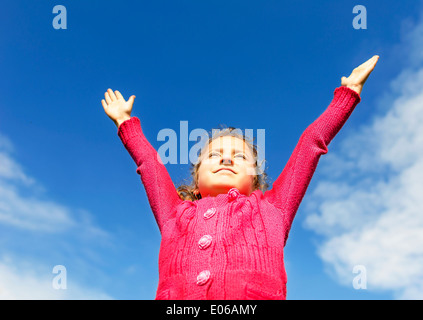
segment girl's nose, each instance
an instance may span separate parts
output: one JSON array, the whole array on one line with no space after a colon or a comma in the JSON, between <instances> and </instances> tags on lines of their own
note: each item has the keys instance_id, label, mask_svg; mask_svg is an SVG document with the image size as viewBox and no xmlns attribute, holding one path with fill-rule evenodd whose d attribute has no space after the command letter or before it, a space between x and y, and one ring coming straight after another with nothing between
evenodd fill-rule
<instances>
[{"instance_id":1,"label":"girl's nose","mask_svg":"<svg viewBox=\"0 0 423 320\"><path fill-rule=\"evenodd\" d=\"M222 164L232 164L232 162L231 158L225 157L223 158L222 159Z\"/></svg>"}]
</instances>

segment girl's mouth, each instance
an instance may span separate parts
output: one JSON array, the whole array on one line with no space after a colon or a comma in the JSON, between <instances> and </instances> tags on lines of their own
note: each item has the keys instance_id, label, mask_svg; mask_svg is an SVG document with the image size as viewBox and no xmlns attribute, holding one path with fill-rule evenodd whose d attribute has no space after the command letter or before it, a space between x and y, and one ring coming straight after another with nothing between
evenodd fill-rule
<instances>
[{"instance_id":1,"label":"girl's mouth","mask_svg":"<svg viewBox=\"0 0 423 320\"><path fill-rule=\"evenodd\" d=\"M220 168L222 169L218 169L215 173L222 171L227 171L231 172L235 174L235 173L232 169L226 168Z\"/></svg>"}]
</instances>

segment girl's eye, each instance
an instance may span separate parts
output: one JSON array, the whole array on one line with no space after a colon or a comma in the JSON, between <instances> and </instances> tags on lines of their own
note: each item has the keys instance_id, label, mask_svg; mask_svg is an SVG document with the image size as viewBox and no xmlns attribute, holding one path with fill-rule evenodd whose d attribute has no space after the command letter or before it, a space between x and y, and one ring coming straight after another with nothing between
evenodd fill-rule
<instances>
[{"instance_id":1,"label":"girl's eye","mask_svg":"<svg viewBox=\"0 0 423 320\"><path fill-rule=\"evenodd\" d=\"M209 154L209 158L217 156L219 156L219 154L215 152L213 152Z\"/></svg>"},{"instance_id":2,"label":"girl's eye","mask_svg":"<svg viewBox=\"0 0 423 320\"><path fill-rule=\"evenodd\" d=\"M237 157L243 157L241 158L246 159L246 156L242 154L238 154L234 156Z\"/></svg>"}]
</instances>

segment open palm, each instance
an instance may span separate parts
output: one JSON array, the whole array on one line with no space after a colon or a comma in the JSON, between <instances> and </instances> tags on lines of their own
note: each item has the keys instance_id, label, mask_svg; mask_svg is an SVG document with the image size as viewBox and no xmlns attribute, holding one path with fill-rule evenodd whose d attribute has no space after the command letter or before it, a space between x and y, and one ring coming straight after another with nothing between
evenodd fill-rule
<instances>
[{"instance_id":1,"label":"open palm","mask_svg":"<svg viewBox=\"0 0 423 320\"><path fill-rule=\"evenodd\" d=\"M349 77L341 77L341 85L348 87L360 94L362 90L363 86L370 74L373 70L380 56L376 55L371 58L359 66L354 69Z\"/></svg>"},{"instance_id":2,"label":"open palm","mask_svg":"<svg viewBox=\"0 0 423 320\"><path fill-rule=\"evenodd\" d=\"M110 88L105 93L105 98L101 101L104 109L109 118L113 120L116 125L120 125L124 121L129 119L131 115L133 105L135 97L133 94L126 102L121 93L117 90L113 92Z\"/></svg>"}]
</instances>

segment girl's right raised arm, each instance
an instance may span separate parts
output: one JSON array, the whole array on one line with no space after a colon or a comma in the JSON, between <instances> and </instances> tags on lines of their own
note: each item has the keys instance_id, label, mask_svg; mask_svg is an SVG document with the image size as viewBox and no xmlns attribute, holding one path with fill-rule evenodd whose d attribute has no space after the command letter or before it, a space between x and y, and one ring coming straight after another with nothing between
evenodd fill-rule
<instances>
[{"instance_id":1,"label":"girl's right raised arm","mask_svg":"<svg viewBox=\"0 0 423 320\"><path fill-rule=\"evenodd\" d=\"M179 196L169 174L156 151L143 134L141 127L141 123L139 118L130 116L135 96L131 96L126 102L118 90L114 92L109 88L105 95L106 100L102 100L102 104L107 115L111 118L118 128L118 135L127 150L137 166L136 172L140 175L152 210L160 230L162 230L163 225L175 214L175 208L182 201Z\"/></svg>"}]
</instances>

